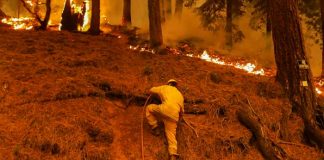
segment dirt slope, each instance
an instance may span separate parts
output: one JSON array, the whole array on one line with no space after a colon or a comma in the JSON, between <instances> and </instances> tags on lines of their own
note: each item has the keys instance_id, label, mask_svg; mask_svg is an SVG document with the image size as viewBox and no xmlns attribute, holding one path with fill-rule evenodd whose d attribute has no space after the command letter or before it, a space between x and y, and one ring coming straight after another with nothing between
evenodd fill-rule
<instances>
[{"instance_id":1,"label":"dirt slope","mask_svg":"<svg viewBox=\"0 0 324 160\"><path fill-rule=\"evenodd\" d=\"M194 133L184 124L180 125L178 135L179 149L182 159L188 160L209 159L264 159L253 144L250 131L240 124L235 113L238 109L243 107L240 102L246 103L249 101L255 112L264 119L262 123L270 128L269 133L273 139L278 139L279 122L284 109L290 107L289 102L283 96L279 88L274 82L273 78L251 75L230 67L216 65L193 58L176 55L156 55L129 50L125 36L119 39L111 35L92 36L84 34L57 32L12 31L0 27L0 159L93 159L136 160L141 159L141 149L140 128L142 115L142 106L131 105L124 110L122 101L109 99L104 96L104 90L108 88L136 95L145 95L150 87L163 84L170 78L174 78L180 81L180 89L186 98L192 100L203 100L203 104L186 104L186 109L194 107L207 110L207 115L184 115L196 128L200 137L196 138ZM317 149L304 145L302 141L302 126L301 119L293 113L289 122L290 135L292 144L280 144L293 159L316 160L324 156ZM144 126L145 159L160 160L168 159L165 138L152 136L149 131L149 127L146 122ZM219 78L219 82L215 83L210 80L210 72L215 72Z\"/></svg>"}]
</instances>

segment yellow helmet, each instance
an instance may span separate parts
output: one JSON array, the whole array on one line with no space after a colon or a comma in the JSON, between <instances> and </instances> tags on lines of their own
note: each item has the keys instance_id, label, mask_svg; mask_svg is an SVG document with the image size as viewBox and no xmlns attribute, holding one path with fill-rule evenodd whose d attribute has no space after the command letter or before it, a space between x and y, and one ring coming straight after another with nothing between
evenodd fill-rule
<instances>
[{"instance_id":1,"label":"yellow helmet","mask_svg":"<svg viewBox=\"0 0 324 160\"><path fill-rule=\"evenodd\" d=\"M170 79L167 84L173 83L177 84L177 81L174 79Z\"/></svg>"}]
</instances>

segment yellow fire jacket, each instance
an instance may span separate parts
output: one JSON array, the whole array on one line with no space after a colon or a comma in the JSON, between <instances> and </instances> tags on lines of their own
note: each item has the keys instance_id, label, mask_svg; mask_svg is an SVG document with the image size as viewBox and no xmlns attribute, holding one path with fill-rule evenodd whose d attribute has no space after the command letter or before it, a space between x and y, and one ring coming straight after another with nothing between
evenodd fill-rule
<instances>
[{"instance_id":1,"label":"yellow fire jacket","mask_svg":"<svg viewBox=\"0 0 324 160\"><path fill-rule=\"evenodd\" d=\"M161 85L163 86L154 87L150 89L150 92L153 93L158 94L161 99L162 103L160 106L161 107L161 111L164 115L169 117L176 121L178 121L179 117L179 113L181 110L184 114L184 100L183 96L177 88L169 85Z\"/></svg>"}]
</instances>

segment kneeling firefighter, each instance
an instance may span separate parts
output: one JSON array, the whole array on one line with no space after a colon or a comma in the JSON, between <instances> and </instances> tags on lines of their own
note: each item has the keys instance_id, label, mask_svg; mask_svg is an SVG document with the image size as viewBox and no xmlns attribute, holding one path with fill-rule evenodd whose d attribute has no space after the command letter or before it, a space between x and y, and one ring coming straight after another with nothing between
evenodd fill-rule
<instances>
[{"instance_id":1,"label":"kneeling firefighter","mask_svg":"<svg viewBox=\"0 0 324 160\"><path fill-rule=\"evenodd\" d=\"M161 118L164 124L165 129L165 133L168 143L168 151L170 156L170 160L176 160L179 155L177 152L177 148L176 131L179 118L184 112L184 100L183 96L177 88L177 81L171 78L166 85L151 88L150 91L153 94L157 94L160 98L163 103L159 105L155 104L151 104L147 106L146 111L146 117L152 129L152 134L158 135L158 124L157 117Z\"/></svg>"}]
</instances>

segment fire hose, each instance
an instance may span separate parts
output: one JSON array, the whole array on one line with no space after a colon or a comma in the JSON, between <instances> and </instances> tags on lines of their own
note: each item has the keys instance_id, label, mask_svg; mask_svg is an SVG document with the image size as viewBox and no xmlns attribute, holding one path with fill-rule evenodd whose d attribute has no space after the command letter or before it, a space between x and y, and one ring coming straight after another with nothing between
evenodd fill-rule
<instances>
[{"instance_id":1,"label":"fire hose","mask_svg":"<svg viewBox=\"0 0 324 160\"><path fill-rule=\"evenodd\" d=\"M141 146L142 156L142 160L146 159L144 157L144 115L147 104L152 95L148 95L150 96L147 98L143 108L142 115L141 131Z\"/></svg>"}]
</instances>

